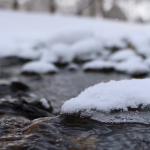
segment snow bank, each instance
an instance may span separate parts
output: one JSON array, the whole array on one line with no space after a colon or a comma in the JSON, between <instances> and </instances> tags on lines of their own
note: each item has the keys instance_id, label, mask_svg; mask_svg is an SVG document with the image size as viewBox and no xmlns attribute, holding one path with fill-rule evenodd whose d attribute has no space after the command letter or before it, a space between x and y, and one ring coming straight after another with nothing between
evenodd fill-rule
<instances>
[{"instance_id":1,"label":"snow bank","mask_svg":"<svg viewBox=\"0 0 150 150\"><path fill-rule=\"evenodd\" d=\"M52 64L44 62L36 61L32 62L30 62L26 64L22 67L22 73L25 73L23 72L28 73L35 73L39 74L52 73L57 73L58 71L58 69Z\"/></svg>"},{"instance_id":2,"label":"snow bank","mask_svg":"<svg viewBox=\"0 0 150 150\"><path fill-rule=\"evenodd\" d=\"M128 107L133 108L138 108L140 104L144 106L143 107L150 104L150 94L149 90L150 86L150 79L142 79L140 80L134 79L130 80L114 81L111 81L107 83L101 83L87 89L80 94L75 98L73 98L69 100L64 103L61 109L61 114L77 114L81 112L85 112L85 117L87 112L88 115L93 112L91 111L109 112L112 110L116 110L121 109L124 111L128 111Z\"/></svg>"}]
</instances>

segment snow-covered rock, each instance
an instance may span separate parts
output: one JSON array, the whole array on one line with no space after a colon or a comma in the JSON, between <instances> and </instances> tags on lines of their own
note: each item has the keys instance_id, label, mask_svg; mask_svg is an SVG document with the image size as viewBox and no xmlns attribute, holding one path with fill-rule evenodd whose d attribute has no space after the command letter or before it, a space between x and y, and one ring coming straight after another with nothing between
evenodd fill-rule
<instances>
[{"instance_id":1,"label":"snow-covered rock","mask_svg":"<svg viewBox=\"0 0 150 150\"><path fill-rule=\"evenodd\" d=\"M22 67L22 73L33 73L40 74L53 73L57 73L58 71L57 67L56 67L52 64L44 62L38 61L33 61L35 62L30 62L26 64Z\"/></svg>"},{"instance_id":2,"label":"snow-covered rock","mask_svg":"<svg viewBox=\"0 0 150 150\"><path fill-rule=\"evenodd\" d=\"M76 43L76 42L86 38L94 36L93 35L93 34L90 30L80 29L75 28L73 29L64 29L58 32L58 31L52 34L49 40L49 44L50 46L57 43L62 43L71 44Z\"/></svg>"},{"instance_id":3,"label":"snow-covered rock","mask_svg":"<svg viewBox=\"0 0 150 150\"><path fill-rule=\"evenodd\" d=\"M102 49L103 51L102 45L100 40L96 38L87 38L89 39L85 39L78 42L72 46L71 50L74 54L75 59L79 60L80 61L85 61L94 59L98 57L99 54L100 56Z\"/></svg>"},{"instance_id":4,"label":"snow-covered rock","mask_svg":"<svg viewBox=\"0 0 150 150\"><path fill-rule=\"evenodd\" d=\"M145 62L150 68L150 57L146 59Z\"/></svg>"},{"instance_id":5,"label":"snow-covered rock","mask_svg":"<svg viewBox=\"0 0 150 150\"><path fill-rule=\"evenodd\" d=\"M90 87L84 91L75 98L73 98L69 100L64 103L61 109L61 114L78 115L82 117L89 117L92 119L103 122L120 123L124 123L128 122L133 123L133 122L142 123L150 123L149 119L150 99L150 94L149 90L150 86L150 79L131 79L133 80L111 81L107 83L100 83L92 87ZM148 107L146 112L146 110L142 110L146 107ZM134 109L131 112L130 109ZM114 110L118 110L119 111L114 111Z\"/></svg>"},{"instance_id":6,"label":"snow-covered rock","mask_svg":"<svg viewBox=\"0 0 150 150\"><path fill-rule=\"evenodd\" d=\"M137 55L135 53L132 49L122 49L124 50L120 50L111 55L110 60L115 61L123 61L131 58Z\"/></svg>"},{"instance_id":7,"label":"snow-covered rock","mask_svg":"<svg viewBox=\"0 0 150 150\"><path fill-rule=\"evenodd\" d=\"M42 51L30 49L23 49L18 53L17 57L22 58L20 59L34 60L39 59L41 52Z\"/></svg>"},{"instance_id":8,"label":"snow-covered rock","mask_svg":"<svg viewBox=\"0 0 150 150\"><path fill-rule=\"evenodd\" d=\"M142 61L140 57L134 57L136 58L132 58L128 60L122 62L116 65L115 69L120 72L125 73L132 75L145 75L149 73L150 71L150 70L147 64L143 61Z\"/></svg>"},{"instance_id":9,"label":"snow-covered rock","mask_svg":"<svg viewBox=\"0 0 150 150\"><path fill-rule=\"evenodd\" d=\"M79 66L77 64L73 63L72 63L67 66L67 70L78 70L79 68Z\"/></svg>"},{"instance_id":10,"label":"snow-covered rock","mask_svg":"<svg viewBox=\"0 0 150 150\"><path fill-rule=\"evenodd\" d=\"M20 48L17 46L18 45L13 42L7 41L2 42L4 41L0 42L0 58L10 57L14 57L17 56L20 51Z\"/></svg>"},{"instance_id":11,"label":"snow-covered rock","mask_svg":"<svg viewBox=\"0 0 150 150\"><path fill-rule=\"evenodd\" d=\"M115 65L117 65L113 62L99 60L96 60L88 62L83 65L83 70L88 71L88 70L91 71L89 70L94 71L94 70L97 71L102 71L100 70L105 71L111 71L115 69Z\"/></svg>"},{"instance_id":12,"label":"snow-covered rock","mask_svg":"<svg viewBox=\"0 0 150 150\"><path fill-rule=\"evenodd\" d=\"M47 100L45 98L41 98L40 101L43 106L45 109L49 109L51 107Z\"/></svg>"},{"instance_id":13,"label":"snow-covered rock","mask_svg":"<svg viewBox=\"0 0 150 150\"><path fill-rule=\"evenodd\" d=\"M105 47L111 49L115 48L120 49L124 49L126 47L126 43L121 39L111 37L111 39L109 38L105 39L104 44Z\"/></svg>"},{"instance_id":14,"label":"snow-covered rock","mask_svg":"<svg viewBox=\"0 0 150 150\"><path fill-rule=\"evenodd\" d=\"M112 110L116 110L121 109L125 111L128 111L128 107L134 108L138 108L140 106L139 105L143 104L143 106L150 104L150 94L149 90L150 86L150 79L132 79L132 80L112 81L111 81L107 83L101 83L87 89L80 94L75 98L73 98L65 102L63 106L62 105L61 113L69 113L67 114L74 113L78 113L81 111L85 111L90 113L90 111L94 110L98 111L109 112Z\"/></svg>"},{"instance_id":15,"label":"snow-covered rock","mask_svg":"<svg viewBox=\"0 0 150 150\"><path fill-rule=\"evenodd\" d=\"M40 60L43 61L47 62L56 63L64 64L72 62L74 56L70 49L70 46L66 44L62 43L58 43L54 45L53 45L50 50L48 49L43 50L42 56L41 56Z\"/></svg>"}]
</instances>

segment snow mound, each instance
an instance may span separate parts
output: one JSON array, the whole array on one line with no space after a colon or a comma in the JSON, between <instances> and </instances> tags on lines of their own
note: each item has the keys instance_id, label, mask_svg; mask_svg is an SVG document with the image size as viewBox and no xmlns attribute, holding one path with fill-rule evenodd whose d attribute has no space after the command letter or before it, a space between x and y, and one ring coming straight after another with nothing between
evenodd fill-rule
<instances>
[{"instance_id":1,"label":"snow mound","mask_svg":"<svg viewBox=\"0 0 150 150\"><path fill-rule=\"evenodd\" d=\"M135 52L131 49L125 49L115 52L112 56L111 54L110 60L115 61L123 61L133 57L136 56Z\"/></svg>"},{"instance_id":2,"label":"snow mound","mask_svg":"<svg viewBox=\"0 0 150 150\"><path fill-rule=\"evenodd\" d=\"M17 57L24 59L33 60L35 60L39 58L41 53L41 51L37 50L27 49L23 49L18 53Z\"/></svg>"},{"instance_id":3,"label":"snow mound","mask_svg":"<svg viewBox=\"0 0 150 150\"><path fill-rule=\"evenodd\" d=\"M103 50L102 45L100 40L95 38L89 38L82 40L76 43L72 46L71 50L74 54L75 59L76 59L80 61L86 61L94 59L99 55L100 55L102 50Z\"/></svg>"},{"instance_id":4,"label":"snow mound","mask_svg":"<svg viewBox=\"0 0 150 150\"><path fill-rule=\"evenodd\" d=\"M73 63L72 63L67 66L67 70L71 70L70 71L74 70L78 70L79 68L79 66L77 64Z\"/></svg>"},{"instance_id":5,"label":"snow mound","mask_svg":"<svg viewBox=\"0 0 150 150\"><path fill-rule=\"evenodd\" d=\"M89 70L114 70L115 68L115 63L113 62L98 60L93 60L95 61L88 62L83 65L83 70L86 70L84 71Z\"/></svg>"},{"instance_id":6,"label":"snow mound","mask_svg":"<svg viewBox=\"0 0 150 150\"><path fill-rule=\"evenodd\" d=\"M149 90L150 86L150 79L132 79L132 80L112 81L111 81L107 83L101 83L87 89L80 94L75 98L73 98L69 100L64 103L61 109L61 114L78 114L82 112L84 112L83 114L84 116L88 116L93 113L100 111L98 112L108 113L112 111L113 110L119 110L128 111L128 108L139 108L140 104L141 105L143 109L144 107L150 104L150 94Z\"/></svg>"},{"instance_id":7,"label":"snow mound","mask_svg":"<svg viewBox=\"0 0 150 150\"><path fill-rule=\"evenodd\" d=\"M115 69L120 72L126 73L132 75L144 75L148 74L150 70L147 64L143 61L142 61L140 57L134 57L130 59L125 61L118 64L117 64Z\"/></svg>"},{"instance_id":8,"label":"snow mound","mask_svg":"<svg viewBox=\"0 0 150 150\"><path fill-rule=\"evenodd\" d=\"M22 67L22 73L34 73L38 74L53 73L57 73L58 71L58 69L52 64L44 62L36 61L32 62L30 62L26 64Z\"/></svg>"},{"instance_id":9,"label":"snow mound","mask_svg":"<svg viewBox=\"0 0 150 150\"><path fill-rule=\"evenodd\" d=\"M50 104L48 102L45 98L44 98L40 99L40 101L41 103L45 109L49 109L50 108Z\"/></svg>"}]
</instances>

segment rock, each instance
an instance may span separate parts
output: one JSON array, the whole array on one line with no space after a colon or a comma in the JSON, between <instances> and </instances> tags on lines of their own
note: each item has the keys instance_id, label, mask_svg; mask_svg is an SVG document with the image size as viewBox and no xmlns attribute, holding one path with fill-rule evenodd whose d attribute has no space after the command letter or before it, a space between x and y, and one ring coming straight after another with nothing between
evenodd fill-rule
<instances>
[{"instance_id":1,"label":"rock","mask_svg":"<svg viewBox=\"0 0 150 150\"><path fill-rule=\"evenodd\" d=\"M21 82L12 82L10 86L11 90L15 93L19 91L26 91L24 92L29 91L30 88L28 88L30 87L25 84Z\"/></svg>"},{"instance_id":2,"label":"rock","mask_svg":"<svg viewBox=\"0 0 150 150\"><path fill-rule=\"evenodd\" d=\"M9 101L11 100L6 100L0 99L0 114L7 115L17 116L21 116L25 117L29 119L33 119L43 117L49 117L54 116L48 112L31 105L24 101L20 101L16 99Z\"/></svg>"}]
</instances>

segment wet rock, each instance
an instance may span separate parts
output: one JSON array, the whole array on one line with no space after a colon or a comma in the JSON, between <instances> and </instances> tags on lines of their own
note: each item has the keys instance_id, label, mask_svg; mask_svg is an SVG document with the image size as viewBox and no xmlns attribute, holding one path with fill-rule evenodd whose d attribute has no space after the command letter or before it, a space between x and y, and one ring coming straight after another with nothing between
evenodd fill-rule
<instances>
[{"instance_id":1,"label":"wet rock","mask_svg":"<svg viewBox=\"0 0 150 150\"><path fill-rule=\"evenodd\" d=\"M10 86L11 90L15 93L19 91L29 91L29 86L28 86L25 84L21 82L12 82Z\"/></svg>"},{"instance_id":2,"label":"wet rock","mask_svg":"<svg viewBox=\"0 0 150 150\"><path fill-rule=\"evenodd\" d=\"M48 150L52 149L57 150L104 150L118 150L125 149L136 150L134 149L141 150L141 149L148 150L150 147L149 141L150 139L150 135L149 126L136 124L117 124L119 125L111 124L105 124L87 119L82 118L73 116L71 117L65 115L56 117L51 117L39 118L31 121L23 117L14 117L6 115L2 115L0 118L0 149L7 150Z\"/></svg>"},{"instance_id":3,"label":"wet rock","mask_svg":"<svg viewBox=\"0 0 150 150\"><path fill-rule=\"evenodd\" d=\"M25 117L29 119L33 119L43 117L49 117L54 116L48 112L41 109L37 108L36 107L29 104L23 101L16 100L16 99L9 101L10 100L5 100L1 99L0 106L0 114L2 114L17 116L21 116Z\"/></svg>"}]
</instances>

